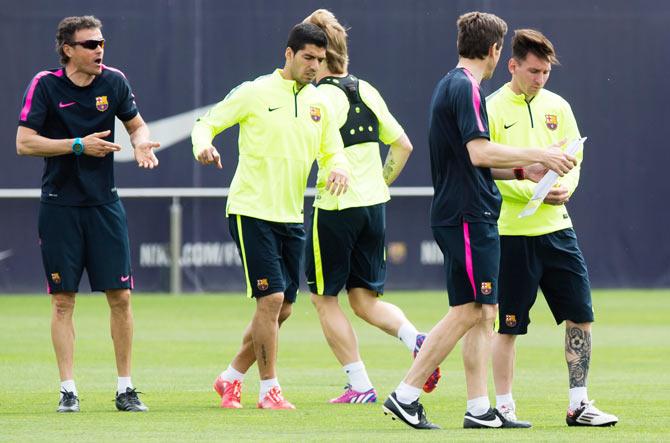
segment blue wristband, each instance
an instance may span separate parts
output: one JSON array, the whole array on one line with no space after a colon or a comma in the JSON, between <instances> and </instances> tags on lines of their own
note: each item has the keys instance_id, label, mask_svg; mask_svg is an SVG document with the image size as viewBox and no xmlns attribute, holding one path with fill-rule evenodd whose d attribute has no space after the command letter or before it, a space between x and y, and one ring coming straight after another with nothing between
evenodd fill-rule
<instances>
[{"instance_id":1,"label":"blue wristband","mask_svg":"<svg viewBox=\"0 0 670 443\"><path fill-rule=\"evenodd\" d=\"M85 148L81 138L79 137L78 137L74 139L74 141L72 145L72 149L73 153L77 156L79 156L84 152L84 148Z\"/></svg>"}]
</instances>

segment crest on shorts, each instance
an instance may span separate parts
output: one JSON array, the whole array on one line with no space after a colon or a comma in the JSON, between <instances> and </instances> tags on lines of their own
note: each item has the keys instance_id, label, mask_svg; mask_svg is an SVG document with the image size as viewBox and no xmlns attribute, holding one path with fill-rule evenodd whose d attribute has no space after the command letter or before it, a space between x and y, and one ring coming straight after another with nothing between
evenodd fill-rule
<instances>
[{"instance_id":1,"label":"crest on shorts","mask_svg":"<svg viewBox=\"0 0 670 443\"><path fill-rule=\"evenodd\" d=\"M389 242L387 249L388 257L392 264L400 264L405 262L407 257L407 246L405 242Z\"/></svg>"},{"instance_id":2,"label":"crest on shorts","mask_svg":"<svg viewBox=\"0 0 670 443\"><path fill-rule=\"evenodd\" d=\"M319 122L321 118L321 115L320 108L312 106L310 106L310 113L311 117L314 122Z\"/></svg>"},{"instance_id":3,"label":"crest on shorts","mask_svg":"<svg viewBox=\"0 0 670 443\"><path fill-rule=\"evenodd\" d=\"M53 273L51 273L51 280L56 284L60 284L61 282L61 277L59 273L57 272Z\"/></svg>"},{"instance_id":4,"label":"crest on shorts","mask_svg":"<svg viewBox=\"0 0 670 443\"><path fill-rule=\"evenodd\" d=\"M492 290L492 283L490 282L482 282L481 285L481 292L483 295L487 295L491 294Z\"/></svg>"},{"instance_id":5,"label":"crest on shorts","mask_svg":"<svg viewBox=\"0 0 670 443\"><path fill-rule=\"evenodd\" d=\"M547 128L551 130L555 130L558 126L558 122L557 115L547 114L545 116L545 121Z\"/></svg>"},{"instance_id":6,"label":"crest on shorts","mask_svg":"<svg viewBox=\"0 0 670 443\"><path fill-rule=\"evenodd\" d=\"M269 286L268 280L267 278L257 279L257 288L262 291L263 291L267 290Z\"/></svg>"},{"instance_id":7,"label":"crest on shorts","mask_svg":"<svg viewBox=\"0 0 670 443\"><path fill-rule=\"evenodd\" d=\"M96 97L96 108L98 111L103 112L107 110L109 105L108 102L108 97L106 96L100 96Z\"/></svg>"},{"instance_id":8,"label":"crest on shorts","mask_svg":"<svg viewBox=\"0 0 670 443\"><path fill-rule=\"evenodd\" d=\"M512 314L506 314L505 317L505 324L509 327L513 327L517 325L516 315Z\"/></svg>"}]
</instances>

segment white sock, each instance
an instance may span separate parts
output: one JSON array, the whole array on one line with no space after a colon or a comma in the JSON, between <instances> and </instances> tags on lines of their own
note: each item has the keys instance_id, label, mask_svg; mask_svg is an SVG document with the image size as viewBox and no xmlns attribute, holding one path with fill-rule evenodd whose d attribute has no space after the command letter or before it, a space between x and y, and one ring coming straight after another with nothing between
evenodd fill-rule
<instances>
[{"instance_id":1,"label":"white sock","mask_svg":"<svg viewBox=\"0 0 670 443\"><path fill-rule=\"evenodd\" d=\"M365 392L373 388L373 387L366 371L364 363L361 361L357 361L343 366L343 370L348 377L352 389L359 392Z\"/></svg>"},{"instance_id":2,"label":"white sock","mask_svg":"<svg viewBox=\"0 0 670 443\"><path fill-rule=\"evenodd\" d=\"M406 346L410 351L414 351L416 343L416 339L418 332L416 328L410 323L404 323L398 330L397 336Z\"/></svg>"},{"instance_id":3,"label":"white sock","mask_svg":"<svg viewBox=\"0 0 670 443\"><path fill-rule=\"evenodd\" d=\"M515 403L513 399L512 393L511 392L506 394L500 395L496 395L496 408L500 409L499 408L504 405L508 407L510 409L515 410Z\"/></svg>"},{"instance_id":4,"label":"white sock","mask_svg":"<svg viewBox=\"0 0 670 443\"><path fill-rule=\"evenodd\" d=\"M60 387L60 391L64 391L71 392L78 396L78 394L76 386L74 380L64 380L66 381L61 381ZM61 397L62 399L62 395L61 393Z\"/></svg>"},{"instance_id":5,"label":"white sock","mask_svg":"<svg viewBox=\"0 0 670 443\"><path fill-rule=\"evenodd\" d=\"M227 381L231 382L235 380L239 380L241 382L243 381L245 374L238 371L230 365L229 365L226 370L225 370L220 374L220 378Z\"/></svg>"},{"instance_id":6,"label":"white sock","mask_svg":"<svg viewBox=\"0 0 670 443\"><path fill-rule=\"evenodd\" d=\"M569 395L570 409L574 410L580 407L582 401L588 401L587 388L585 387L577 387L569 389Z\"/></svg>"},{"instance_id":7,"label":"white sock","mask_svg":"<svg viewBox=\"0 0 670 443\"><path fill-rule=\"evenodd\" d=\"M261 380L260 381L260 382L259 402L263 400L271 388L274 386L280 387L279 383L277 378L271 378L273 379Z\"/></svg>"},{"instance_id":8,"label":"white sock","mask_svg":"<svg viewBox=\"0 0 670 443\"><path fill-rule=\"evenodd\" d=\"M479 416L485 414L489 410L490 406L490 402L488 396L482 396L467 400L467 411L473 416Z\"/></svg>"},{"instance_id":9,"label":"white sock","mask_svg":"<svg viewBox=\"0 0 670 443\"><path fill-rule=\"evenodd\" d=\"M117 390L117 394L122 394L126 392L126 388L134 389L131 381L131 377L118 377Z\"/></svg>"},{"instance_id":10,"label":"white sock","mask_svg":"<svg viewBox=\"0 0 670 443\"><path fill-rule=\"evenodd\" d=\"M414 387L403 382L402 381L395 391L397 400L404 404L411 404L418 399L422 388Z\"/></svg>"}]
</instances>

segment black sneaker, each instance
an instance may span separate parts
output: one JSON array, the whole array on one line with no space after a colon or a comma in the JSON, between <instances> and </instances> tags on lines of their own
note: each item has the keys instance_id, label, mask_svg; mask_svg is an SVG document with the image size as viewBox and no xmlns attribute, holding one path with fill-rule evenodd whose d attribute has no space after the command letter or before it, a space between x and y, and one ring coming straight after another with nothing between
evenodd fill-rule
<instances>
[{"instance_id":1,"label":"black sneaker","mask_svg":"<svg viewBox=\"0 0 670 443\"><path fill-rule=\"evenodd\" d=\"M508 420L496 409L489 408L487 412L479 416L474 416L467 412L465 414L463 426L465 428L474 428L478 429L487 428L530 428L531 426L530 422L520 421Z\"/></svg>"},{"instance_id":2,"label":"black sneaker","mask_svg":"<svg viewBox=\"0 0 670 443\"><path fill-rule=\"evenodd\" d=\"M57 412L62 413L75 412L79 412L79 400L77 396L72 392L66 390L61 391L62 396L59 402Z\"/></svg>"},{"instance_id":3,"label":"black sneaker","mask_svg":"<svg viewBox=\"0 0 670 443\"><path fill-rule=\"evenodd\" d=\"M416 429L440 429L440 427L428 421L425 414L425 410L418 400L415 401L410 404L404 404L397 400L395 392L393 392L386 400L383 405L384 415L390 415L393 420L397 418L409 426Z\"/></svg>"},{"instance_id":4,"label":"black sneaker","mask_svg":"<svg viewBox=\"0 0 670 443\"><path fill-rule=\"evenodd\" d=\"M148 407L141 402L138 396L139 392L134 389L126 388L126 392L121 394L117 393L115 401L116 407L119 411L142 412L148 411Z\"/></svg>"}]
</instances>

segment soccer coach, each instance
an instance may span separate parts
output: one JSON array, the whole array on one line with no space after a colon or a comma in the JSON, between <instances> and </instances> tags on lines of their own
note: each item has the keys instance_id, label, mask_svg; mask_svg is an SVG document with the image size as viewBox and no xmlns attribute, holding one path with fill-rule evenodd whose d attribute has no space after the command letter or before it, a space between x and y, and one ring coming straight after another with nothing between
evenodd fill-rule
<instances>
[{"instance_id":1,"label":"soccer coach","mask_svg":"<svg viewBox=\"0 0 670 443\"><path fill-rule=\"evenodd\" d=\"M58 412L79 412L79 400L73 376L74 332L73 315L76 295L82 274L86 267L92 291L104 291L111 311L110 323L118 374L116 408L125 411L147 411L146 407L139 399L130 379L133 321L130 300L133 283L126 216L114 183L114 153L122 148L113 142L115 116L122 120L129 134L138 166L152 169L159 164L152 150L160 144L149 140L149 129L139 114L130 85L122 72L102 64L105 46L101 22L93 16L66 17L59 23L56 36L57 49L62 67L40 72L31 79L24 96L17 129L17 154L45 157L38 227L43 262L52 303L51 335L61 378L61 395Z\"/></svg>"}]
</instances>

